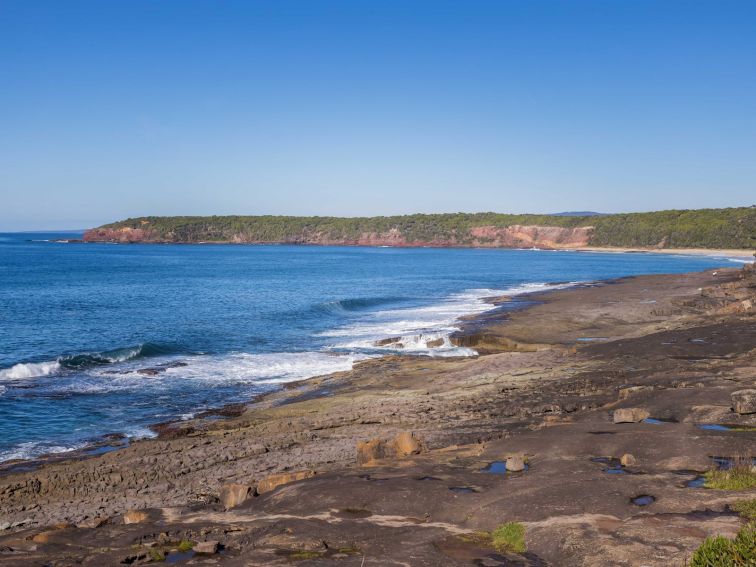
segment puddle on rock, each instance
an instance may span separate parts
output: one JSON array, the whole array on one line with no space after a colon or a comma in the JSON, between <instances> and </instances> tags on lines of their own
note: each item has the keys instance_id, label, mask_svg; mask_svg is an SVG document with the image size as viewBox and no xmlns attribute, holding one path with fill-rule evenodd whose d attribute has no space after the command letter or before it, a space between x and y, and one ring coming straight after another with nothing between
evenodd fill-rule
<instances>
[{"instance_id":1,"label":"puddle on rock","mask_svg":"<svg viewBox=\"0 0 756 567\"><path fill-rule=\"evenodd\" d=\"M165 557L165 562L167 563L174 564L189 560L193 558L197 554L192 550L184 552L174 552L168 553Z\"/></svg>"},{"instance_id":2,"label":"puddle on rock","mask_svg":"<svg viewBox=\"0 0 756 567\"><path fill-rule=\"evenodd\" d=\"M704 487L705 481L705 476L699 475L693 479L686 482L685 486L689 488L699 488Z\"/></svg>"},{"instance_id":3,"label":"puddle on rock","mask_svg":"<svg viewBox=\"0 0 756 567\"><path fill-rule=\"evenodd\" d=\"M479 471L481 472L491 474L504 475L508 474L513 475L527 471L529 468L529 464L525 462L523 471L508 471L506 467L506 461L493 461Z\"/></svg>"},{"instance_id":4,"label":"puddle on rock","mask_svg":"<svg viewBox=\"0 0 756 567\"><path fill-rule=\"evenodd\" d=\"M655 418L649 417L649 418L642 419L643 423L658 425L666 424L677 423L677 421L671 418Z\"/></svg>"},{"instance_id":5,"label":"puddle on rock","mask_svg":"<svg viewBox=\"0 0 756 567\"><path fill-rule=\"evenodd\" d=\"M599 463L607 465L602 471L608 474L630 474L622 465L620 460L612 457L594 457L590 459L593 462Z\"/></svg>"},{"instance_id":6,"label":"puddle on rock","mask_svg":"<svg viewBox=\"0 0 756 567\"><path fill-rule=\"evenodd\" d=\"M732 428L729 426L718 424L702 424L695 424L700 429L706 430L721 431L730 431Z\"/></svg>"},{"instance_id":7,"label":"puddle on rock","mask_svg":"<svg viewBox=\"0 0 756 567\"><path fill-rule=\"evenodd\" d=\"M631 499L631 503L638 506L646 506L652 504L657 499L653 496L649 495L640 495Z\"/></svg>"}]
</instances>

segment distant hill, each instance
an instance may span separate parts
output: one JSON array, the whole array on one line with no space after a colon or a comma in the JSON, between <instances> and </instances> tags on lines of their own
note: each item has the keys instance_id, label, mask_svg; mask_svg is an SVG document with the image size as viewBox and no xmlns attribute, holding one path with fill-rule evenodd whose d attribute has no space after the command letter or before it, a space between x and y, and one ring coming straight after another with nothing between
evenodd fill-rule
<instances>
[{"instance_id":1,"label":"distant hill","mask_svg":"<svg viewBox=\"0 0 756 567\"><path fill-rule=\"evenodd\" d=\"M569 211L571 212L566 212L554 213L550 215L553 216L584 217L605 216L607 214L598 212L586 211L574 211L576 212Z\"/></svg>"},{"instance_id":2,"label":"distant hill","mask_svg":"<svg viewBox=\"0 0 756 567\"><path fill-rule=\"evenodd\" d=\"M272 243L336 245L542 248L623 247L692 248L722 248L745 249L756 248L756 207L721 209L675 210L641 213L597 215L518 215L491 213L418 214L401 216L347 218L329 217L253 216L166 217L140 217L112 223L87 231L84 236L85 241L184 243Z\"/></svg>"}]
</instances>

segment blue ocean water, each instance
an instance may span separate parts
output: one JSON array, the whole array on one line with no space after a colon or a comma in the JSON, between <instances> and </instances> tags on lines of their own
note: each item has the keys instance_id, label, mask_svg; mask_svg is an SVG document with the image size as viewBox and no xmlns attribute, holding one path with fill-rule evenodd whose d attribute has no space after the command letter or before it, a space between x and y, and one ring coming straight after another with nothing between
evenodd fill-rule
<instances>
[{"instance_id":1,"label":"blue ocean water","mask_svg":"<svg viewBox=\"0 0 756 567\"><path fill-rule=\"evenodd\" d=\"M544 289L547 284L590 281L636 274L683 272L729 265L727 259L648 254L620 254L516 250L200 245L124 245L52 242L75 234L0 234L0 461L30 457L82 447L113 432L135 437L150 435L149 425L249 398L283 382L351 368L355 361L389 351L432 356L469 356L472 350L453 347L447 339L458 317L491 308L484 297ZM376 348L375 340L401 336L398 342Z\"/></svg>"}]
</instances>

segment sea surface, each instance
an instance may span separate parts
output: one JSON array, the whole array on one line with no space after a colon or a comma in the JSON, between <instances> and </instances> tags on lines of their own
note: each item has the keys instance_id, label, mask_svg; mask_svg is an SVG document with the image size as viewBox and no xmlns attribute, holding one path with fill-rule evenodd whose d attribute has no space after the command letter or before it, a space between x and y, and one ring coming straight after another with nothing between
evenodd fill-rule
<instances>
[{"instance_id":1,"label":"sea surface","mask_svg":"<svg viewBox=\"0 0 756 567\"><path fill-rule=\"evenodd\" d=\"M162 421L189 418L199 411L245 400L285 382L350 369L356 361L389 352L428 356L473 356L474 350L454 347L447 338L457 327L458 317L491 309L485 298L637 274L685 272L735 264L723 258L646 254L623 254L525 250L196 245L132 245L61 243L53 240L77 238L77 234L0 234L0 462L80 449L116 432L134 438L154 435L148 426ZM376 340L401 336L398 343L376 348Z\"/></svg>"}]
</instances>

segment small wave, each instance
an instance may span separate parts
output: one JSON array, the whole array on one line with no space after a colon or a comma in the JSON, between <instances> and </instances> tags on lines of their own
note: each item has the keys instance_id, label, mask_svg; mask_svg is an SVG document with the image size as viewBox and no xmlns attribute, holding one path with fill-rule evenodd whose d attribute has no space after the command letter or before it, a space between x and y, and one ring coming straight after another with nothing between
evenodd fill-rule
<instances>
[{"instance_id":1,"label":"small wave","mask_svg":"<svg viewBox=\"0 0 756 567\"><path fill-rule=\"evenodd\" d=\"M138 358L157 356L168 354L176 350L169 347L152 343L144 343L133 347L129 347L100 352L94 352L65 356L58 359L59 363L65 368L69 369L78 370L101 365L119 363Z\"/></svg>"},{"instance_id":2,"label":"small wave","mask_svg":"<svg viewBox=\"0 0 756 567\"><path fill-rule=\"evenodd\" d=\"M47 361L49 362L31 363L20 363L6 369L0 370L0 380L20 380L51 375L60 371L61 366L59 362L55 361Z\"/></svg>"},{"instance_id":3,"label":"small wave","mask_svg":"<svg viewBox=\"0 0 756 567\"><path fill-rule=\"evenodd\" d=\"M363 311L375 307L392 303L395 303L404 299L399 297L366 297L364 298L350 298L325 302L316 305L313 309L317 312L332 314L347 315L351 313Z\"/></svg>"},{"instance_id":4,"label":"small wave","mask_svg":"<svg viewBox=\"0 0 756 567\"><path fill-rule=\"evenodd\" d=\"M12 460L27 460L37 458L46 455L58 454L73 451L84 448L87 444L85 443L77 443L70 445L56 445L44 442L24 442L5 450L0 450L0 462Z\"/></svg>"}]
</instances>

